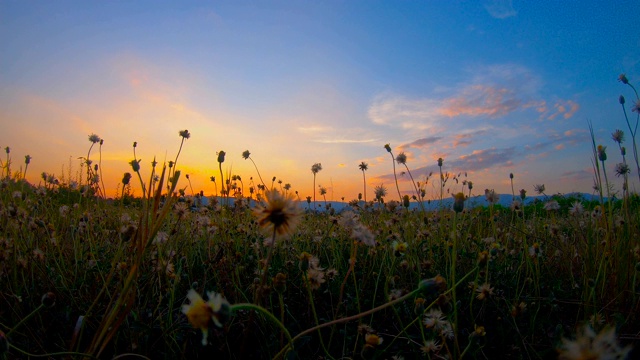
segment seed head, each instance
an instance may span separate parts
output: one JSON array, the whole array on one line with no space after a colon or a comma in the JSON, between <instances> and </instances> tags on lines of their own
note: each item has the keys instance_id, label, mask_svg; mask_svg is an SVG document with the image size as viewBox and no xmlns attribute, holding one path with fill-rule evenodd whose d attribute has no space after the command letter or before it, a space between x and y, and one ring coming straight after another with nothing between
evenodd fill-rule
<instances>
[{"instance_id":1,"label":"seed head","mask_svg":"<svg viewBox=\"0 0 640 360\"><path fill-rule=\"evenodd\" d=\"M616 129L612 134L612 138L616 143L621 144L624 140L624 133L622 130L618 129Z\"/></svg>"},{"instance_id":2,"label":"seed head","mask_svg":"<svg viewBox=\"0 0 640 360\"><path fill-rule=\"evenodd\" d=\"M189 139L191 135L188 130L184 129L186 130L183 130L179 131L179 136L180 136L185 139Z\"/></svg>"},{"instance_id":3,"label":"seed head","mask_svg":"<svg viewBox=\"0 0 640 360\"><path fill-rule=\"evenodd\" d=\"M624 84L629 84L628 77L627 79L626 74L622 73L624 74L620 74L618 80Z\"/></svg>"},{"instance_id":4,"label":"seed head","mask_svg":"<svg viewBox=\"0 0 640 360\"><path fill-rule=\"evenodd\" d=\"M242 156L245 160L249 158L250 157L250 153L249 150L245 150L242 154Z\"/></svg>"},{"instance_id":5,"label":"seed head","mask_svg":"<svg viewBox=\"0 0 640 360\"><path fill-rule=\"evenodd\" d=\"M597 151L598 159L602 162L606 161L607 159L606 150L606 146L600 145L597 146Z\"/></svg>"},{"instance_id":6,"label":"seed head","mask_svg":"<svg viewBox=\"0 0 640 360\"><path fill-rule=\"evenodd\" d=\"M226 155L225 151L222 150L217 153L218 156L217 160L219 163L223 163L225 160L225 155Z\"/></svg>"},{"instance_id":7,"label":"seed head","mask_svg":"<svg viewBox=\"0 0 640 360\"><path fill-rule=\"evenodd\" d=\"M407 158L406 154L403 151L396 156L396 162L399 164L406 164Z\"/></svg>"},{"instance_id":8,"label":"seed head","mask_svg":"<svg viewBox=\"0 0 640 360\"><path fill-rule=\"evenodd\" d=\"M454 200L453 209L456 213L461 213L464 209L464 203L466 199L464 193L460 192L454 195L453 196Z\"/></svg>"}]
</instances>

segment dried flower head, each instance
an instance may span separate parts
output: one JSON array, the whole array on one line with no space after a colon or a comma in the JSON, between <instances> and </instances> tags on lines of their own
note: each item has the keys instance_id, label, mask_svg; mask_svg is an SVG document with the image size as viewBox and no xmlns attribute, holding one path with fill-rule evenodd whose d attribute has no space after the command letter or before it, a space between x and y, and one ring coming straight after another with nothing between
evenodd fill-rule
<instances>
[{"instance_id":1,"label":"dried flower head","mask_svg":"<svg viewBox=\"0 0 640 360\"><path fill-rule=\"evenodd\" d=\"M543 194L544 193L546 189L544 184L538 184L534 185L534 191L539 194Z\"/></svg>"},{"instance_id":2,"label":"dried flower head","mask_svg":"<svg viewBox=\"0 0 640 360\"><path fill-rule=\"evenodd\" d=\"M453 210L457 213L461 213L464 209L464 203L466 199L464 193L460 192L453 195L454 201L453 206Z\"/></svg>"},{"instance_id":3,"label":"dried flower head","mask_svg":"<svg viewBox=\"0 0 640 360\"><path fill-rule=\"evenodd\" d=\"M378 200L385 197L387 194L387 190L384 186L383 184L382 184L375 187L374 192L375 195Z\"/></svg>"},{"instance_id":4,"label":"dried flower head","mask_svg":"<svg viewBox=\"0 0 640 360\"><path fill-rule=\"evenodd\" d=\"M607 160L606 147L607 146L599 145L597 147L597 151L598 159L602 162L606 161Z\"/></svg>"},{"instance_id":5,"label":"dried flower head","mask_svg":"<svg viewBox=\"0 0 640 360\"><path fill-rule=\"evenodd\" d=\"M629 84L628 77L627 79L626 74L623 73L619 75L618 80L624 84Z\"/></svg>"},{"instance_id":6,"label":"dried flower head","mask_svg":"<svg viewBox=\"0 0 640 360\"><path fill-rule=\"evenodd\" d=\"M362 161L359 165L359 169L362 171L364 171L368 170L368 164L366 162Z\"/></svg>"},{"instance_id":7,"label":"dried flower head","mask_svg":"<svg viewBox=\"0 0 640 360\"><path fill-rule=\"evenodd\" d=\"M242 156L245 160L249 158L250 157L250 153L249 150L245 150L242 154Z\"/></svg>"},{"instance_id":8,"label":"dried flower head","mask_svg":"<svg viewBox=\"0 0 640 360\"><path fill-rule=\"evenodd\" d=\"M179 131L179 136L180 136L185 139L189 139L191 135L188 130L184 129L186 130L183 130Z\"/></svg>"},{"instance_id":9,"label":"dried flower head","mask_svg":"<svg viewBox=\"0 0 640 360\"><path fill-rule=\"evenodd\" d=\"M321 163L316 163L312 165L311 170L313 174L317 174L318 172L322 170L322 166Z\"/></svg>"},{"instance_id":10,"label":"dried flower head","mask_svg":"<svg viewBox=\"0 0 640 360\"><path fill-rule=\"evenodd\" d=\"M562 346L558 349L559 355L559 359L564 360L593 359L625 359L631 350L630 346L623 348L618 344L615 333L615 328L612 327L604 330L597 334L588 324L579 331L575 340L562 339Z\"/></svg>"},{"instance_id":11,"label":"dried flower head","mask_svg":"<svg viewBox=\"0 0 640 360\"><path fill-rule=\"evenodd\" d=\"M488 298L492 295L493 295L493 288L487 283L485 283L474 290L479 294L475 297L479 300L484 300Z\"/></svg>"},{"instance_id":12,"label":"dried flower head","mask_svg":"<svg viewBox=\"0 0 640 360\"><path fill-rule=\"evenodd\" d=\"M396 162L399 164L406 164L407 159L407 155L403 152L400 152L396 157Z\"/></svg>"},{"instance_id":13,"label":"dried flower head","mask_svg":"<svg viewBox=\"0 0 640 360\"><path fill-rule=\"evenodd\" d=\"M96 143L100 142L101 139L100 138L98 135L91 133L93 134L89 135L89 141L95 144Z\"/></svg>"},{"instance_id":14,"label":"dried flower head","mask_svg":"<svg viewBox=\"0 0 640 360\"><path fill-rule=\"evenodd\" d=\"M612 138L616 143L621 144L624 140L624 133L622 130L618 129L616 129L612 134Z\"/></svg>"}]
</instances>

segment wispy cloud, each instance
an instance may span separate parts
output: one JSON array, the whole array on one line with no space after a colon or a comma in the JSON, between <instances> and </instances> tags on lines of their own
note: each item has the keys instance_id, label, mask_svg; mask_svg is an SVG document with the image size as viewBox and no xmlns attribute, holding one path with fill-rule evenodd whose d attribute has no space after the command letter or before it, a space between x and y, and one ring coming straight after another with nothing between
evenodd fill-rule
<instances>
[{"instance_id":1,"label":"wispy cloud","mask_svg":"<svg viewBox=\"0 0 640 360\"><path fill-rule=\"evenodd\" d=\"M438 136L431 136L433 137L428 137L419 139L409 143L401 145L398 148L403 151L409 148L424 148L437 142L443 138L444 137Z\"/></svg>"},{"instance_id":2,"label":"wispy cloud","mask_svg":"<svg viewBox=\"0 0 640 360\"><path fill-rule=\"evenodd\" d=\"M489 0L484 2L484 6L488 13L493 17L499 19L504 19L510 17L516 16L517 14L516 10L513 7L512 0Z\"/></svg>"},{"instance_id":3,"label":"wispy cloud","mask_svg":"<svg viewBox=\"0 0 640 360\"><path fill-rule=\"evenodd\" d=\"M368 110L369 117L375 124L382 125L388 125L394 127L399 127L405 129L415 129L437 131L440 127L438 123L442 117L438 110L440 101L436 99L410 99L403 96L393 95L379 95L374 99Z\"/></svg>"},{"instance_id":4,"label":"wispy cloud","mask_svg":"<svg viewBox=\"0 0 640 360\"><path fill-rule=\"evenodd\" d=\"M523 102L517 96L516 92L512 89L500 87L481 85L474 85L464 89L458 96L444 100L445 105L439 109L440 113L448 117L456 117L462 115L476 116L485 115L492 117L503 116L518 109Z\"/></svg>"},{"instance_id":5,"label":"wispy cloud","mask_svg":"<svg viewBox=\"0 0 640 360\"><path fill-rule=\"evenodd\" d=\"M552 114L547 116L547 119L552 120L561 115L565 120L571 118L580 108L579 104L571 100L559 100L554 104L554 108Z\"/></svg>"},{"instance_id":6,"label":"wispy cloud","mask_svg":"<svg viewBox=\"0 0 640 360\"><path fill-rule=\"evenodd\" d=\"M419 98L409 98L405 96L394 94L380 94L373 99L368 111L368 116L373 123L397 128L438 132L445 131L451 118L462 117L481 117L493 119L503 117L516 111L534 108L539 112L546 111L545 100L536 99L541 87L541 80L526 67L515 64L500 64L488 66L478 66L468 69L469 75L466 82L453 87L454 91L447 96L438 96ZM563 105L567 107L568 103Z\"/></svg>"},{"instance_id":7,"label":"wispy cloud","mask_svg":"<svg viewBox=\"0 0 640 360\"><path fill-rule=\"evenodd\" d=\"M457 159L450 162L450 165L455 169L461 171L477 171L502 166L512 166L514 157L517 153L515 147L509 147L500 149L494 148L475 150L470 154L461 156Z\"/></svg>"},{"instance_id":8,"label":"wispy cloud","mask_svg":"<svg viewBox=\"0 0 640 360\"><path fill-rule=\"evenodd\" d=\"M457 134L454 136L453 145L454 148L460 147L464 147L468 146L472 143L472 139L478 136L479 136L483 135L487 133L487 130L483 129L482 130L478 130L473 132L461 134Z\"/></svg>"},{"instance_id":9,"label":"wispy cloud","mask_svg":"<svg viewBox=\"0 0 640 360\"><path fill-rule=\"evenodd\" d=\"M342 129L338 130L331 126L324 126L313 125L309 126L301 126L297 128L297 131L305 135L310 137L310 141L318 143L335 144L360 143L370 143L380 141L377 137L372 137L370 133L361 129Z\"/></svg>"}]
</instances>

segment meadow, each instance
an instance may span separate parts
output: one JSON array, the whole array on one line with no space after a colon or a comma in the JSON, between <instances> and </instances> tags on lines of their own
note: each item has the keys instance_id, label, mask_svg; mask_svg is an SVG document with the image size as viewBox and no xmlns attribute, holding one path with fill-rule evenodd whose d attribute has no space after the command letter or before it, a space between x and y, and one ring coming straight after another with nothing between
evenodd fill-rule
<instances>
[{"instance_id":1,"label":"meadow","mask_svg":"<svg viewBox=\"0 0 640 360\"><path fill-rule=\"evenodd\" d=\"M58 177L44 172L38 185L24 180L31 158L26 155L23 169L12 172L11 148L5 147L0 186L0 357L4 359L48 358L237 359L425 359L498 358L525 359L620 359L637 357L640 326L640 197L627 191L628 165L619 172L625 181L618 200L612 200L613 189L606 174L606 147L597 145L592 132L597 201L553 195L526 205L527 189L513 194L511 207L496 204L497 194L489 189L476 195L470 181L463 181L464 191L454 192L443 159L438 160L441 171L434 180L442 190L439 201L453 193L453 205L431 210L423 208L425 182L413 182L414 196L401 196L398 202L382 185L374 190L374 200L354 199L339 212L315 198L303 199L285 184L263 183L256 165L257 175L223 173L224 151L218 153L220 195L209 197L206 206L200 194L190 194L188 179L181 178L178 162L145 164L146 173L135 155L115 197L107 199L97 163L92 161L91 150L102 141L96 134L89 135L90 147L79 173ZM467 203L472 196L485 196L489 206L470 208ZM403 155L394 156L388 144L384 146L394 165L404 165L411 176ZM132 183L137 182L142 196L132 196ZM545 194L543 184L527 191ZM190 132L181 130L181 149ZM312 165L313 182L322 165ZM253 180L243 185L241 175Z\"/></svg>"}]
</instances>

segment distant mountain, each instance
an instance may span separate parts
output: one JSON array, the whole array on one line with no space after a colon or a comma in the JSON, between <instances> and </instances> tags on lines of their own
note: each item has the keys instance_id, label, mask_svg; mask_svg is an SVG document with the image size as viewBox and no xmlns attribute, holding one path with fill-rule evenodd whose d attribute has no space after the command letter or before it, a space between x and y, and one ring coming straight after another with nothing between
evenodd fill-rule
<instances>
[{"instance_id":1,"label":"distant mountain","mask_svg":"<svg viewBox=\"0 0 640 360\"><path fill-rule=\"evenodd\" d=\"M576 198L587 202L600 199L599 197L586 193L572 192L574 193L549 195L527 196L523 204L529 205L537 201L542 202L550 201L553 197ZM325 201L317 201L315 205L302 201L299 206L304 210L326 211L328 205L338 213L349 207L349 203L334 201L327 201L325 206ZM448 209L452 209L453 199L450 195L442 200L432 200L423 202L425 209L431 211L443 208ZM487 207L489 203L484 195L475 195L465 201L465 208L474 208L480 206ZM512 203L514 198L511 194L499 194L498 204L505 207L509 207ZM192 200L194 204L199 204L206 206L211 202L209 197L197 198ZM411 201L409 209L413 210L422 208L416 201ZM227 199L217 197L218 204L225 204ZM233 198L228 198L229 205L233 206L235 202ZM255 206L255 200L250 200L250 206ZM364 201L359 201L360 206L364 206ZM514 197L519 200L519 196ZM187 199L181 200L186 201Z\"/></svg>"}]
</instances>

